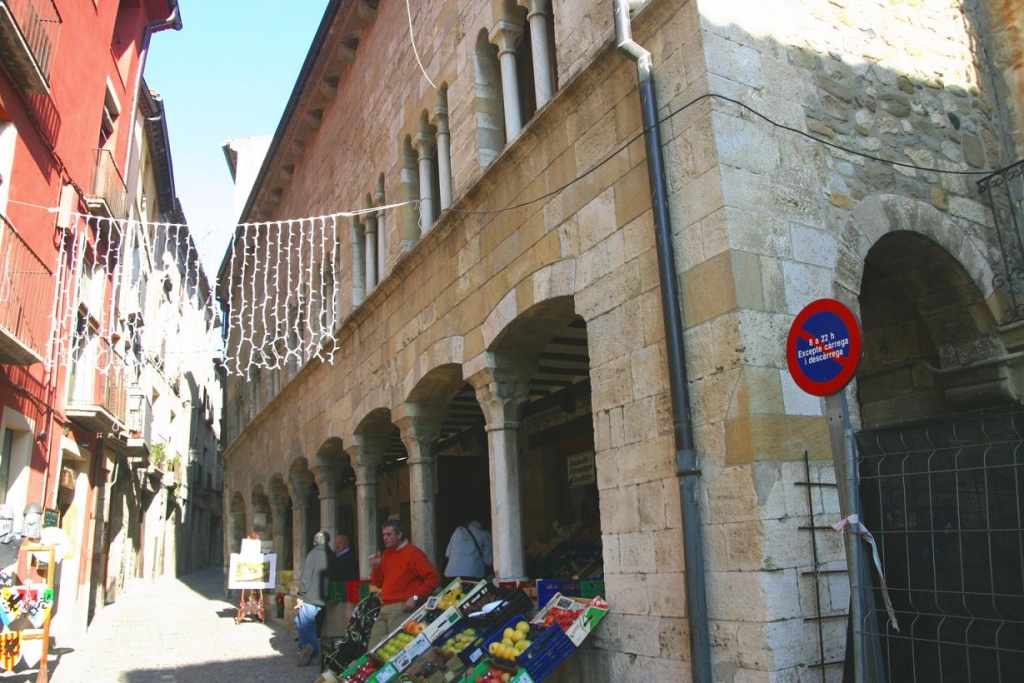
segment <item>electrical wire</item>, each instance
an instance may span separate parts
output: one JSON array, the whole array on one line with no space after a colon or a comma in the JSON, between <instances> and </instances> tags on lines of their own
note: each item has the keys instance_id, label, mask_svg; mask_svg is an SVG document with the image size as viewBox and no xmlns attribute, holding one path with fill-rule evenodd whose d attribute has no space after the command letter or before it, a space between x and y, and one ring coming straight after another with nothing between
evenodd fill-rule
<instances>
[{"instance_id":1,"label":"electrical wire","mask_svg":"<svg viewBox=\"0 0 1024 683\"><path fill-rule=\"evenodd\" d=\"M885 164L918 171L949 175L980 176L992 175L998 170L962 170L937 168L889 159L850 148L777 121L743 102L727 96L714 93L705 93L674 109L657 121L662 124L700 102L709 99L718 99L736 105L773 126L844 153ZM645 129L635 134L588 169L559 187L537 197L515 204L493 209L461 209L455 206L449 208L454 212L465 214L495 214L519 209L553 197L593 173L647 133ZM410 205L420 206L420 199L391 204L304 218L299 220L311 220L344 217L355 217ZM234 229L258 223L212 225L201 224L191 229L216 228ZM60 209L11 200L7 200L11 203L42 209L52 213ZM170 223L148 223L152 225L179 225ZM70 214L88 218L88 215L73 212ZM410 31L412 26L410 13Z\"/></svg>"},{"instance_id":2,"label":"electrical wire","mask_svg":"<svg viewBox=\"0 0 1024 683\"><path fill-rule=\"evenodd\" d=\"M429 84L436 90L438 89L427 73L423 65L415 43L414 32L410 0L406 0L406 4L409 27L409 33L410 41L418 66Z\"/></svg>"},{"instance_id":3,"label":"electrical wire","mask_svg":"<svg viewBox=\"0 0 1024 683\"><path fill-rule=\"evenodd\" d=\"M736 105L776 127L845 153L886 164L920 171L951 175L986 176L998 172L991 170L978 171L941 169L892 160L855 150L776 121L750 106L733 98L715 93L705 93L677 108L658 120L659 125L664 123L696 104L707 99L719 99ZM637 133L581 174L557 188L535 198L497 209L462 209L452 206L451 211L464 214L492 214L519 209L555 196L596 171L648 132L646 128Z\"/></svg>"}]
</instances>

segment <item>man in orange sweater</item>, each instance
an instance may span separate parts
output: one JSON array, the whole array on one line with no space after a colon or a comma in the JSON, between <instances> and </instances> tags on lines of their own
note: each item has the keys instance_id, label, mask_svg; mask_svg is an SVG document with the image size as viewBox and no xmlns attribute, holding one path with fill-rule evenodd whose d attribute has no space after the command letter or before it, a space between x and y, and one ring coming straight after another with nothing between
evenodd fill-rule
<instances>
[{"instance_id":1,"label":"man in orange sweater","mask_svg":"<svg viewBox=\"0 0 1024 683\"><path fill-rule=\"evenodd\" d=\"M382 535L385 551L371 556L371 583L379 588L383 605L371 631L369 641L370 649L375 648L385 637L398 628L411 612L417 609L440 583L440 575L423 551L406 540L404 526L397 520L388 520L382 526Z\"/></svg>"}]
</instances>

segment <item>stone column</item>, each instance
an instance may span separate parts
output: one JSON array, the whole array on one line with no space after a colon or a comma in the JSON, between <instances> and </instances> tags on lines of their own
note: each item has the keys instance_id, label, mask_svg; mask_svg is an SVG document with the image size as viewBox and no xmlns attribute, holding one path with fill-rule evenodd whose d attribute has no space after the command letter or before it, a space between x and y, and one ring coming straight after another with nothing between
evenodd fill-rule
<instances>
[{"instance_id":1,"label":"stone column","mask_svg":"<svg viewBox=\"0 0 1024 683\"><path fill-rule=\"evenodd\" d=\"M356 477L356 486L357 528L360 576L367 579L370 574L369 556L376 552L379 545L380 527L377 517L377 501L378 469L383 457L387 442L386 436L366 436L356 434L350 441L351 445L344 450L349 454Z\"/></svg>"},{"instance_id":2,"label":"stone column","mask_svg":"<svg viewBox=\"0 0 1024 683\"><path fill-rule=\"evenodd\" d=\"M300 571L306 552L312 541L311 533L308 528L307 508L311 494L313 481L311 476L304 476L293 473L289 477L289 485L293 506L293 535L292 542L293 546L294 570Z\"/></svg>"},{"instance_id":3,"label":"stone column","mask_svg":"<svg viewBox=\"0 0 1024 683\"><path fill-rule=\"evenodd\" d=\"M337 518L337 493L342 474L339 468L326 465L319 465L311 469L314 474L316 483L320 493L321 528L328 531L332 540L338 529Z\"/></svg>"},{"instance_id":4,"label":"stone column","mask_svg":"<svg viewBox=\"0 0 1024 683\"><path fill-rule=\"evenodd\" d=\"M516 138L521 131L522 127L520 112L516 58L516 45L522 35L522 27L505 19L499 21L497 25L490 35L491 42L497 45L501 70L504 113L506 128L506 143Z\"/></svg>"},{"instance_id":5,"label":"stone column","mask_svg":"<svg viewBox=\"0 0 1024 683\"><path fill-rule=\"evenodd\" d=\"M363 225L357 217L353 217L352 228L352 289L353 305L358 306L364 301L366 292L365 284L364 239L365 239Z\"/></svg>"},{"instance_id":6,"label":"stone column","mask_svg":"<svg viewBox=\"0 0 1024 683\"><path fill-rule=\"evenodd\" d=\"M283 565L286 552L285 541L285 515L287 514L288 502L288 496L280 494L275 494L271 496L271 502L273 518L272 525L272 532L274 552L277 556L278 560L278 584L281 585L280 577L281 571L289 569Z\"/></svg>"},{"instance_id":7,"label":"stone column","mask_svg":"<svg viewBox=\"0 0 1024 683\"><path fill-rule=\"evenodd\" d=\"M525 580L525 557L522 533L522 507L521 500L519 431L521 410L528 399L528 380L536 372L536 361L522 357L496 356L488 353L487 366L472 374L468 379L473 386L485 417L488 440L493 531L494 566L497 576L503 580Z\"/></svg>"},{"instance_id":8,"label":"stone column","mask_svg":"<svg viewBox=\"0 0 1024 683\"><path fill-rule=\"evenodd\" d=\"M378 281L377 260L377 217L376 213L366 214L365 241L365 260L366 282L366 292L369 293L376 285Z\"/></svg>"},{"instance_id":9,"label":"stone column","mask_svg":"<svg viewBox=\"0 0 1024 683\"><path fill-rule=\"evenodd\" d=\"M439 183L439 203L440 211L443 211L451 206L452 198L451 158L450 143L450 135L446 93L441 93L438 106L434 110L436 124L436 137Z\"/></svg>"},{"instance_id":10,"label":"stone column","mask_svg":"<svg viewBox=\"0 0 1024 683\"><path fill-rule=\"evenodd\" d=\"M378 210L376 223L377 239L377 266L376 275L378 283L384 277L386 268L386 255L385 214L384 210ZM377 192L374 196L377 207L384 206L385 197L383 185L383 180L379 181Z\"/></svg>"},{"instance_id":11,"label":"stone column","mask_svg":"<svg viewBox=\"0 0 1024 683\"><path fill-rule=\"evenodd\" d=\"M548 21L545 0L528 0L524 3L528 10L527 16L531 34L532 56L535 86L536 104L538 110L551 99L553 91L551 79L552 74L551 59L549 52Z\"/></svg>"},{"instance_id":12,"label":"stone column","mask_svg":"<svg viewBox=\"0 0 1024 683\"><path fill-rule=\"evenodd\" d=\"M432 175L435 146L435 140L433 135L421 130L413 141L413 146L418 154L419 190L420 198L420 227L421 235L429 231L434 221L434 197Z\"/></svg>"},{"instance_id":13,"label":"stone column","mask_svg":"<svg viewBox=\"0 0 1024 683\"><path fill-rule=\"evenodd\" d=\"M394 421L399 427L408 455L410 491L411 540L426 553L433 563L437 561L436 516L435 493L436 463L433 450L441 432L441 427L447 418L447 405L439 409L418 404L405 404L404 409L405 414Z\"/></svg>"}]
</instances>

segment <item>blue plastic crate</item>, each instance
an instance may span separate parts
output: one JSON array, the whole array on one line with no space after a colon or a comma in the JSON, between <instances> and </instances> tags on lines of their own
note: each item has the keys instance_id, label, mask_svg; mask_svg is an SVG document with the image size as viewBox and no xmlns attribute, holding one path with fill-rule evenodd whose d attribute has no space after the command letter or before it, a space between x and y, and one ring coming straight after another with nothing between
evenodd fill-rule
<instances>
[{"instance_id":1,"label":"blue plastic crate","mask_svg":"<svg viewBox=\"0 0 1024 683\"><path fill-rule=\"evenodd\" d=\"M555 594L560 593L566 596L579 596L580 592L580 580L555 580L545 579L537 581L537 589L538 607L543 608Z\"/></svg>"},{"instance_id":2,"label":"blue plastic crate","mask_svg":"<svg viewBox=\"0 0 1024 683\"><path fill-rule=\"evenodd\" d=\"M488 631L478 649L479 653L469 653L468 657L475 663L485 656L489 656L489 648L492 643L500 641L506 628L515 628L517 623L522 622L527 620L521 615L516 615L509 621ZM498 657L492 659L509 664L515 664L515 662L506 662ZM534 647L535 643L530 645L530 648ZM464 663L468 660L463 659Z\"/></svg>"},{"instance_id":3,"label":"blue plastic crate","mask_svg":"<svg viewBox=\"0 0 1024 683\"><path fill-rule=\"evenodd\" d=\"M574 652L575 648L573 643L557 625L548 628L518 657L517 662L530 676L535 681L539 681L551 674L561 662Z\"/></svg>"}]
</instances>

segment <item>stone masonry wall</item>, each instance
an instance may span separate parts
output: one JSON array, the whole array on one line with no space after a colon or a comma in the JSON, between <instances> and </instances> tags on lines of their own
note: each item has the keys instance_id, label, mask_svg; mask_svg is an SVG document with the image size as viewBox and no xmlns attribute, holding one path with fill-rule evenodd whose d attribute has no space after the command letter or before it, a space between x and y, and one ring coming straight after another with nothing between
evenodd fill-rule
<instances>
[{"instance_id":1,"label":"stone masonry wall","mask_svg":"<svg viewBox=\"0 0 1024 683\"><path fill-rule=\"evenodd\" d=\"M806 450L817 463L811 479L829 478L831 451L822 401L798 390L786 370L785 341L793 315L815 298L837 297L856 309L864 258L872 244L888 230L911 229L932 237L964 264L984 297L991 295L990 250L982 229L990 219L974 187L975 176L911 169L873 160L866 155L949 171L980 171L1000 166L999 125L972 47L973 29L957 2L791 1L760 3L755 13L746 2L699 2L708 99L671 118L667 130L694 116L693 109L711 112L687 132L666 141L683 290L694 407L708 501L710 592L717 681L802 680L811 674L799 666L820 657L813 627L801 621L816 611L809 581L800 574L809 568L809 538L797 528L808 523L806 502L794 491L805 476L799 461ZM845 611L848 589L838 581L826 587L822 612ZM670 91L662 107L671 113L703 93ZM842 655L844 627L827 633L825 660ZM843 564L842 540L832 537L823 556L829 562ZM816 507L835 522L839 511L834 497ZM846 153L780 127L786 126L852 150Z\"/></svg>"},{"instance_id":2,"label":"stone masonry wall","mask_svg":"<svg viewBox=\"0 0 1024 683\"><path fill-rule=\"evenodd\" d=\"M812 481L833 480L824 403L797 390L785 369L784 344L792 316L813 299L831 295L855 306L864 257L872 244L887 230L921 230L958 258L987 297L989 249L977 228L989 220L970 177L899 167L868 159L863 153L941 169L984 169L998 164L998 127L971 53L971 27L952 1L813 0L764 2L752 13L746 0L651 0L635 18L634 35L652 54L660 104L685 321L692 404L701 468L715 681L731 682L811 680L805 664L842 657L845 628L829 624L824 654L817 648L815 586L800 573L810 568L809 519L802 455L810 453ZM634 64L611 49L611 2L555 2L560 91L488 169L481 171L476 148L473 59L477 36L493 22L491 3L413 3L417 45L431 80L448 85L456 208L498 210L564 188L546 200L495 213L447 212L409 252L402 252L398 216L386 216L389 273L358 309L346 302L334 364L308 363L257 416L227 450L229 496L284 475L296 461L309 461L329 437L348 443L364 418L400 407L418 379L441 361L479 367L490 341L533 304L568 296L587 324L606 587L613 611L563 677L575 680L687 680L689 660L681 524L649 192ZM402 3L384 3L361 38L357 54L283 198L278 217L312 215L358 206L383 172L388 202L400 200L401 145L437 97L414 63ZM844 579L817 588L823 613L843 612L849 596ZM767 122L722 96L737 100L779 123L852 149L844 153ZM826 567L843 564L841 537L819 538ZM839 519L835 497L814 493L814 512ZM341 265L352 263L347 229L343 229Z\"/></svg>"}]
</instances>

